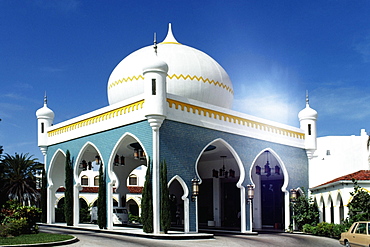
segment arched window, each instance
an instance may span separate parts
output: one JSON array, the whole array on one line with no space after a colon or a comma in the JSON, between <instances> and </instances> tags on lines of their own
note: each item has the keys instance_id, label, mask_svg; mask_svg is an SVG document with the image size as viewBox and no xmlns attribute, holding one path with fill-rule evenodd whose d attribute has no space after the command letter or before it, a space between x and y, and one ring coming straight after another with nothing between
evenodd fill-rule
<instances>
[{"instance_id":1,"label":"arched window","mask_svg":"<svg viewBox=\"0 0 370 247\"><path fill-rule=\"evenodd\" d=\"M85 175L81 177L81 185L86 186L88 185L88 176Z\"/></svg>"},{"instance_id":2,"label":"arched window","mask_svg":"<svg viewBox=\"0 0 370 247\"><path fill-rule=\"evenodd\" d=\"M138 185L138 180L136 175L130 175L129 178L129 185Z\"/></svg>"},{"instance_id":3,"label":"arched window","mask_svg":"<svg viewBox=\"0 0 370 247\"><path fill-rule=\"evenodd\" d=\"M99 186L99 176L95 176L94 179L94 186Z\"/></svg>"}]
</instances>

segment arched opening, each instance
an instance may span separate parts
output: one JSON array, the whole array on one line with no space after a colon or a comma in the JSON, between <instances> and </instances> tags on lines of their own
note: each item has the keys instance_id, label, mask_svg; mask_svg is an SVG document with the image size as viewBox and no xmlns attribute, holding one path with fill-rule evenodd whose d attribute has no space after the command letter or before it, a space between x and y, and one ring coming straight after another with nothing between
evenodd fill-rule
<instances>
[{"instance_id":1,"label":"arched opening","mask_svg":"<svg viewBox=\"0 0 370 247\"><path fill-rule=\"evenodd\" d=\"M110 198L114 196L119 199L118 205L127 208L130 213L130 205L134 213L139 215L140 205L135 206L134 204L127 204L128 198L138 198L134 201L140 201L143 186L145 181L142 181L138 178L144 178L146 173L147 161L146 152L144 147L138 139L133 135L129 133L125 133L116 144L111 153L108 165L108 175L111 181L108 185L107 197ZM108 228L112 228L113 224L112 218L108 218ZM108 203L108 210L113 210L114 205Z\"/></svg>"},{"instance_id":2,"label":"arched opening","mask_svg":"<svg viewBox=\"0 0 370 247\"><path fill-rule=\"evenodd\" d=\"M133 199L129 199L126 204L127 209L130 215L134 217L131 217L138 220L133 220L136 222L130 222L133 223L139 223L135 221L138 221L139 215L140 217L139 207L138 203L134 200Z\"/></svg>"},{"instance_id":3,"label":"arched opening","mask_svg":"<svg viewBox=\"0 0 370 247\"><path fill-rule=\"evenodd\" d=\"M185 233L189 232L189 228L190 224L189 219L189 197L188 199L189 192L186 184L184 180L180 176L176 175L168 183L169 191L171 203L170 205L171 211L171 225L178 228L183 229Z\"/></svg>"},{"instance_id":4,"label":"arched opening","mask_svg":"<svg viewBox=\"0 0 370 247\"><path fill-rule=\"evenodd\" d=\"M323 199L321 196L319 204L320 221L321 222L326 222L325 204Z\"/></svg>"},{"instance_id":5,"label":"arched opening","mask_svg":"<svg viewBox=\"0 0 370 247\"><path fill-rule=\"evenodd\" d=\"M47 222L52 223L59 222L62 217L64 221L64 212L62 215L61 212L62 208L58 207L56 193L58 189L64 187L65 177L65 164L66 158L65 154L62 150L58 149L53 156L50 162L50 165L48 169L47 180L48 180L47 197L47 203L48 207L47 214Z\"/></svg>"},{"instance_id":6,"label":"arched opening","mask_svg":"<svg viewBox=\"0 0 370 247\"><path fill-rule=\"evenodd\" d=\"M329 196L328 201L328 205L330 217L330 223L334 223L334 208L333 201L331 196Z\"/></svg>"},{"instance_id":7,"label":"arched opening","mask_svg":"<svg viewBox=\"0 0 370 247\"><path fill-rule=\"evenodd\" d=\"M82 222L86 222L87 218L86 214L86 210L84 202L87 204L86 201L82 202L80 196L80 191L83 189L82 186L84 187L84 191L94 191L91 187L95 186L99 186L99 180L94 178L99 177L99 168L103 164L100 153L96 146L92 142L87 142L81 149L77 157L76 162L74 165L74 180L77 181L74 186L74 218L74 226ZM82 205L85 208L81 208ZM82 219L79 217L83 217ZM97 182L97 184L94 183Z\"/></svg>"},{"instance_id":8,"label":"arched opening","mask_svg":"<svg viewBox=\"0 0 370 247\"><path fill-rule=\"evenodd\" d=\"M251 171L251 177L255 187L255 192L253 202L253 218L254 228L259 229L277 229L281 230L287 228L286 223L286 208L290 205L285 205L285 201L286 193L285 193L287 181L286 180L286 169L279 157L270 149L266 149L261 152L254 161Z\"/></svg>"},{"instance_id":9,"label":"arched opening","mask_svg":"<svg viewBox=\"0 0 370 247\"><path fill-rule=\"evenodd\" d=\"M65 223L66 221L65 222L64 207L64 197L63 197L58 200L57 207L55 209L55 222L61 223Z\"/></svg>"},{"instance_id":10,"label":"arched opening","mask_svg":"<svg viewBox=\"0 0 370 247\"><path fill-rule=\"evenodd\" d=\"M230 145L221 139L217 139L206 146L197 162L197 171L201 181L199 188L198 203L198 221L199 227L215 227L231 228L235 230L241 230L241 201L242 194L240 189L242 180L244 180L244 169L240 169L241 163L235 152ZM241 177L241 170L243 173Z\"/></svg>"},{"instance_id":11,"label":"arched opening","mask_svg":"<svg viewBox=\"0 0 370 247\"><path fill-rule=\"evenodd\" d=\"M170 185L169 188L170 199L171 217L171 225L174 226L179 227L183 227L184 223L184 201L182 200L182 196L184 192L181 185L178 180L175 179Z\"/></svg>"},{"instance_id":12,"label":"arched opening","mask_svg":"<svg viewBox=\"0 0 370 247\"><path fill-rule=\"evenodd\" d=\"M341 225L344 221L344 209L343 200L340 193L339 192L337 199L337 206L339 203L339 222Z\"/></svg>"},{"instance_id":13,"label":"arched opening","mask_svg":"<svg viewBox=\"0 0 370 247\"><path fill-rule=\"evenodd\" d=\"M79 198L79 207L80 205L79 215L80 223L87 223L91 221L91 218L88 204L85 199L81 198Z\"/></svg>"}]
</instances>

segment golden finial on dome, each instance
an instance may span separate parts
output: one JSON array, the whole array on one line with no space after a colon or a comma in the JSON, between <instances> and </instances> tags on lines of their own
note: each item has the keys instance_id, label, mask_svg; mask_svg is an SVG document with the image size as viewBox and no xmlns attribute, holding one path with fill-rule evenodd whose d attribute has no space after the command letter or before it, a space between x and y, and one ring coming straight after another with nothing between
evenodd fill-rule
<instances>
[{"instance_id":1,"label":"golden finial on dome","mask_svg":"<svg viewBox=\"0 0 370 247\"><path fill-rule=\"evenodd\" d=\"M173 24L169 23L167 36L166 37L163 41L162 44L180 44L175 38L172 31L172 25Z\"/></svg>"}]
</instances>

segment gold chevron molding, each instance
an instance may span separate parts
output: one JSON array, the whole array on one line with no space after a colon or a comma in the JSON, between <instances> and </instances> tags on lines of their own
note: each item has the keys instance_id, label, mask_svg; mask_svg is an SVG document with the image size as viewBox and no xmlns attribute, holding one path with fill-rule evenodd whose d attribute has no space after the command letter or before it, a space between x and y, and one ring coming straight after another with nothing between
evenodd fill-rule
<instances>
[{"instance_id":1,"label":"gold chevron molding","mask_svg":"<svg viewBox=\"0 0 370 247\"><path fill-rule=\"evenodd\" d=\"M50 137L65 133L77 129L91 125L100 122L112 119L121 115L127 114L136 110L142 109L143 108L144 100L139 101L122 107L100 114L83 120L61 127L51 131L48 131L48 137Z\"/></svg>"},{"instance_id":2,"label":"gold chevron molding","mask_svg":"<svg viewBox=\"0 0 370 247\"><path fill-rule=\"evenodd\" d=\"M243 126L252 128L280 135L287 136L293 138L301 139L305 139L305 134L281 128L251 120L216 111L201 107L170 99L167 99L170 108L173 108L178 110L190 112L194 114L202 115L206 117L217 119L223 121L241 125Z\"/></svg>"}]
</instances>

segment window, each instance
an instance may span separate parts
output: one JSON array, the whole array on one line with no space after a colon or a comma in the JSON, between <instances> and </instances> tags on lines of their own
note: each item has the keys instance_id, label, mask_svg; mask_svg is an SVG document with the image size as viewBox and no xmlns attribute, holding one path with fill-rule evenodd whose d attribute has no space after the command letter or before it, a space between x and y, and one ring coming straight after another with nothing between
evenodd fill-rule
<instances>
[{"instance_id":1,"label":"window","mask_svg":"<svg viewBox=\"0 0 370 247\"><path fill-rule=\"evenodd\" d=\"M130 175L129 180L129 185L138 185L137 176L135 175Z\"/></svg>"},{"instance_id":2,"label":"window","mask_svg":"<svg viewBox=\"0 0 370 247\"><path fill-rule=\"evenodd\" d=\"M44 123L41 123L41 133L44 133Z\"/></svg>"},{"instance_id":3,"label":"window","mask_svg":"<svg viewBox=\"0 0 370 247\"><path fill-rule=\"evenodd\" d=\"M367 224L365 223L359 223L356 229L356 232L354 233L361 234L366 234L366 230Z\"/></svg>"},{"instance_id":4,"label":"window","mask_svg":"<svg viewBox=\"0 0 370 247\"><path fill-rule=\"evenodd\" d=\"M156 79L152 79L152 95L156 95Z\"/></svg>"},{"instance_id":5,"label":"window","mask_svg":"<svg viewBox=\"0 0 370 247\"><path fill-rule=\"evenodd\" d=\"M81 177L81 185L87 186L88 184L88 177L85 175Z\"/></svg>"},{"instance_id":6,"label":"window","mask_svg":"<svg viewBox=\"0 0 370 247\"><path fill-rule=\"evenodd\" d=\"M94 179L94 186L99 186L99 176L95 176Z\"/></svg>"},{"instance_id":7,"label":"window","mask_svg":"<svg viewBox=\"0 0 370 247\"><path fill-rule=\"evenodd\" d=\"M311 124L308 124L308 135L311 135Z\"/></svg>"},{"instance_id":8,"label":"window","mask_svg":"<svg viewBox=\"0 0 370 247\"><path fill-rule=\"evenodd\" d=\"M331 155L330 150L327 150L326 153L326 155Z\"/></svg>"}]
</instances>

